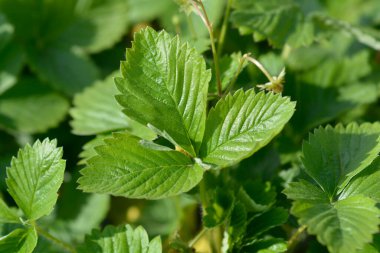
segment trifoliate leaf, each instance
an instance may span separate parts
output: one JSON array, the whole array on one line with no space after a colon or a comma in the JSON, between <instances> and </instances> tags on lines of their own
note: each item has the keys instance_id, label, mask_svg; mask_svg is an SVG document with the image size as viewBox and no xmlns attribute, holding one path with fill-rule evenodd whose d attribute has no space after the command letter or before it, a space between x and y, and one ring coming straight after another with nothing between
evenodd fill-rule
<instances>
[{"instance_id":1,"label":"trifoliate leaf","mask_svg":"<svg viewBox=\"0 0 380 253\"><path fill-rule=\"evenodd\" d=\"M105 145L96 148L98 155L88 161L88 166L80 172L84 175L78 180L81 189L88 192L108 193L117 196L124 196L130 198L139 198L156 199L176 195L189 190L199 183L203 175L203 169L197 164L192 161L189 157L178 151L173 150L169 151L161 151L149 148L140 144L141 140L126 133L116 133L112 139L104 139Z\"/></svg>"},{"instance_id":2,"label":"trifoliate leaf","mask_svg":"<svg viewBox=\"0 0 380 253\"><path fill-rule=\"evenodd\" d=\"M29 64L39 77L47 82L57 89L64 92L69 95L72 95L82 90L87 86L88 86L98 79L98 70L95 64L85 55L80 50L63 47L56 45L48 45L50 47L39 50L36 48L29 48L27 56Z\"/></svg>"},{"instance_id":3,"label":"trifoliate leaf","mask_svg":"<svg viewBox=\"0 0 380 253\"><path fill-rule=\"evenodd\" d=\"M68 101L62 96L56 92L55 92L36 79L24 79L0 96L0 127L12 132L13 131L27 133L41 133L52 127L57 126L62 121L66 114L69 106Z\"/></svg>"},{"instance_id":4,"label":"trifoliate leaf","mask_svg":"<svg viewBox=\"0 0 380 253\"><path fill-rule=\"evenodd\" d=\"M74 98L74 108L70 109L70 113L73 118L71 125L75 134L82 135L91 135L120 129L124 129L129 126L127 117L122 112L122 107L117 102L114 97L117 92L117 90L113 83L114 75L111 75L103 81L96 82L93 86L87 88L81 93L77 94Z\"/></svg>"},{"instance_id":5,"label":"trifoliate leaf","mask_svg":"<svg viewBox=\"0 0 380 253\"><path fill-rule=\"evenodd\" d=\"M20 220L16 210L13 209L9 207L8 206L4 201L5 200L0 199L0 223L20 223Z\"/></svg>"},{"instance_id":6,"label":"trifoliate leaf","mask_svg":"<svg viewBox=\"0 0 380 253\"><path fill-rule=\"evenodd\" d=\"M0 252L15 253L32 253L37 243L37 234L34 228L35 227L31 227L27 229L17 229L13 231L9 234L2 237L0 237Z\"/></svg>"},{"instance_id":7,"label":"trifoliate leaf","mask_svg":"<svg viewBox=\"0 0 380 253\"><path fill-rule=\"evenodd\" d=\"M57 143L56 140L45 139L42 143L38 140L31 146L28 144L18 152L18 156L11 159L11 166L7 168L7 177L6 182L9 192L17 204L22 210L29 220L35 220L51 212L57 200L57 192L63 181L63 176L65 168L65 162L62 158L62 148L56 148Z\"/></svg>"},{"instance_id":8,"label":"trifoliate leaf","mask_svg":"<svg viewBox=\"0 0 380 253\"><path fill-rule=\"evenodd\" d=\"M346 128L339 124L334 128L330 126L318 128L314 133L310 135L308 142L304 142L303 147L303 162L305 167L305 171L314 179L327 194L331 197L338 191L342 190L352 178L372 163L380 151L380 124L376 123L373 124L365 123L361 125L349 124Z\"/></svg>"},{"instance_id":9,"label":"trifoliate leaf","mask_svg":"<svg viewBox=\"0 0 380 253\"><path fill-rule=\"evenodd\" d=\"M361 195L353 196L348 196L347 198L334 201L324 192L320 188L305 181L291 183L289 187L284 191L288 198L295 200L291 210L292 214L299 218L299 223L308 227L308 233L316 235L319 241L328 247L329 251L335 253L343 253L354 252L358 249L362 248L364 244L372 240L372 234L378 231L380 210L376 206L376 202L369 198Z\"/></svg>"},{"instance_id":10,"label":"trifoliate leaf","mask_svg":"<svg viewBox=\"0 0 380 253\"><path fill-rule=\"evenodd\" d=\"M361 172L351 179L350 183L344 188L342 192L339 196L339 199L343 199L350 196L363 195L369 197L373 199L380 204L380 184L378 183L380 180L380 160L378 157L370 166L363 170Z\"/></svg>"},{"instance_id":11,"label":"trifoliate leaf","mask_svg":"<svg viewBox=\"0 0 380 253\"><path fill-rule=\"evenodd\" d=\"M205 134L201 149L200 154L204 162L211 163L224 167L237 163L243 159L248 157L267 144L280 132L292 115L294 111L295 104L287 98L271 93L267 93L261 92L256 95L252 89L245 92L239 89L234 95L228 95L220 100L215 107L210 110L207 120Z\"/></svg>"},{"instance_id":12,"label":"trifoliate leaf","mask_svg":"<svg viewBox=\"0 0 380 253\"><path fill-rule=\"evenodd\" d=\"M148 27L136 33L132 48L126 51L126 61L121 63L122 78L116 78L115 81L121 94L115 97L124 108L124 113L132 119L144 124L149 124L163 133L167 133L175 142L174 144L179 146L194 157L202 139L205 125L208 83L210 79L210 71L206 70L205 60L196 51L187 44L182 44L177 36L173 38L167 33L163 31L159 33Z\"/></svg>"},{"instance_id":13,"label":"trifoliate leaf","mask_svg":"<svg viewBox=\"0 0 380 253\"><path fill-rule=\"evenodd\" d=\"M102 232L94 230L91 235L86 237L85 245L81 248L79 252L84 253L90 252L95 253L101 253L105 252L110 253L161 253L162 251L161 241L159 237L157 237L150 241L146 232L141 226L135 229L134 229L129 225L117 227L110 226L106 226Z\"/></svg>"}]
</instances>

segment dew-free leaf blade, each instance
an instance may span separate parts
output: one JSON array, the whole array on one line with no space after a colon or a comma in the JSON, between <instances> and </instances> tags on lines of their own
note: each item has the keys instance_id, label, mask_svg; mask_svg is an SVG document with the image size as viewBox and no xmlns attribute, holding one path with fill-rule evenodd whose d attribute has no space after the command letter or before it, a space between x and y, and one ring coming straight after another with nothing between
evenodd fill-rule
<instances>
[{"instance_id":1,"label":"dew-free leaf blade","mask_svg":"<svg viewBox=\"0 0 380 253\"><path fill-rule=\"evenodd\" d=\"M252 89L245 92L239 89L234 95L228 95L220 100L214 108L210 110L207 120L205 134L201 149L200 154L204 162L211 163L224 167L238 162L248 157L267 144L279 133L290 118L293 115L295 104L287 98L277 94L260 92L256 95Z\"/></svg>"},{"instance_id":2,"label":"dew-free leaf blade","mask_svg":"<svg viewBox=\"0 0 380 253\"><path fill-rule=\"evenodd\" d=\"M372 241L372 234L378 231L380 210L376 206L376 202L370 198L360 195L352 196L336 201L331 201L326 193L322 191L319 187L305 181L301 182L291 183L289 188L285 190L285 194L291 199L295 200L292 206L291 213L299 218L299 223L307 226L309 233L317 236L318 240L323 244L327 246L330 252L338 253L355 252L356 249L360 249L368 242Z\"/></svg>"},{"instance_id":3,"label":"dew-free leaf blade","mask_svg":"<svg viewBox=\"0 0 380 253\"><path fill-rule=\"evenodd\" d=\"M0 127L11 132L14 131L26 133L40 133L45 131L50 128L57 126L64 118L69 107L69 103L65 97L54 91L43 83L36 79L32 78L20 80L15 86L8 90L0 96Z\"/></svg>"},{"instance_id":4,"label":"dew-free leaf blade","mask_svg":"<svg viewBox=\"0 0 380 253\"><path fill-rule=\"evenodd\" d=\"M311 134L308 141L303 143L303 162L305 167L305 171L321 186L321 188L331 196L338 190L338 192L344 188L350 180L353 177L367 167L377 157L380 150L380 123L371 124L367 123L360 125L353 123L345 127L338 125L334 128L330 126L323 128L319 128Z\"/></svg>"},{"instance_id":5,"label":"dew-free leaf blade","mask_svg":"<svg viewBox=\"0 0 380 253\"><path fill-rule=\"evenodd\" d=\"M121 64L122 78L116 78L115 81L121 94L116 96L117 100L124 108L125 115L145 125L149 124L162 132L166 132L179 146L194 157L202 139L205 125L208 83L210 79L210 71L206 70L205 59L186 43L182 44L178 37L172 37L164 31L157 32L149 27L135 34L133 45L131 49L127 49L126 56L126 61Z\"/></svg>"},{"instance_id":6,"label":"dew-free leaf blade","mask_svg":"<svg viewBox=\"0 0 380 253\"><path fill-rule=\"evenodd\" d=\"M79 252L83 253L87 252L100 253L104 252L111 253L161 253L162 251L161 241L159 237L155 238L149 242L148 234L141 226L134 229L129 225L117 227L110 226L106 226L102 232L94 230L91 235L87 236L86 239L85 244L80 248Z\"/></svg>"},{"instance_id":7,"label":"dew-free leaf blade","mask_svg":"<svg viewBox=\"0 0 380 253\"><path fill-rule=\"evenodd\" d=\"M124 34L128 31L127 29L129 18L128 11L129 3L122 0L117 0L109 1L104 0L100 1L90 1L85 4L77 3L77 11L78 17L67 30L65 30L59 39L60 43L64 43L70 45L78 45L85 49L85 52L96 53L109 48L119 41Z\"/></svg>"},{"instance_id":8,"label":"dew-free leaf blade","mask_svg":"<svg viewBox=\"0 0 380 253\"><path fill-rule=\"evenodd\" d=\"M380 183L379 185L380 177L380 160L378 157L373 163L354 177L352 179L348 185L344 188L342 192L339 196L339 199L343 199L349 196L363 195L371 198L380 203Z\"/></svg>"},{"instance_id":9,"label":"dew-free leaf blade","mask_svg":"<svg viewBox=\"0 0 380 253\"><path fill-rule=\"evenodd\" d=\"M0 199L0 223L19 223L21 222L17 213L16 210L15 210L11 208L5 203L3 199Z\"/></svg>"},{"instance_id":10,"label":"dew-free leaf blade","mask_svg":"<svg viewBox=\"0 0 380 253\"><path fill-rule=\"evenodd\" d=\"M58 195L57 192L63 181L63 176L65 168L65 162L62 158L62 148L56 148L57 144L56 140L45 139L43 142L37 141L31 146L28 144L18 152L18 156L13 158L11 162L11 166L7 168L7 177L6 182L9 192L17 204L22 210L28 219L35 220L51 212L57 200Z\"/></svg>"},{"instance_id":11,"label":"dew-free leaf blade","mask_svg":"<svg viewBox=\"0 0 380 253\"><path fill-rule=\"evenodd\" d=\"M35 227L31 227L27 229L17 229L11 232L11 233L0 238L0 252L15 253L31 253L36 246L37 242L37 234L34 228Z\"/></svg>"},{"instance_id":12,"label":"dew-free leaf blade","mask_svg":"<svg viewBox=\"0 0 380 253\"><path fill-rule=\"evenodd\" d=\"M130 198L141 198L154 199L172 196L189 190L199 183L203 175L203 169L191 159L182 153L174 150L164 151L149 148L141 144L141 140L126 133L116 133L113 138L104 140L105 145L96 148L98 155L87 161L88 166L81 171L83 176L78 180L81 189L88 192L108 193L117 196L124 196Z\"/></svg>"}]
</instances>

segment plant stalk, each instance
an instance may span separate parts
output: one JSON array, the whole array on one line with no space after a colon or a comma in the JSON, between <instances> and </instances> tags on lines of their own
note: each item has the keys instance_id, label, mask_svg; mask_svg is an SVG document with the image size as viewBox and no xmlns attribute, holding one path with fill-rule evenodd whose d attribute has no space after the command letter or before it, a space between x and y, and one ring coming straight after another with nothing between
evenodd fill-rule
<instances>
[{"instance_id":1,"label":"plant stalk","mask_svg":"<svg viewBox=\"0 0 380 253\"><path fill-rule=\"evenodd\" d=\"M274 82L276 81L273 78L263 65L258 61L254 58L250 56L247 53L246 55L246 59L258 67L263 74L267 77L269 81L273 83Z\"/></svg>"},{"instance_id":2,"label":"plant stalk","mask_svg":"<svg viewBox=\"0 0 380 253\"><path fill-rule=\"evenodd\" d=\"M51 241L55 244L59 246L67 251L71 253L76 253L76 252L75 248L68 244L69 243L64 242L57 238L52 235L40 227L35 223L33 223L33 224L36 229L38 233L47 239Z\"/></svg>"},{"instance_id":3,"label":"plant stalk","mask_svg":"<svg viewBox=\"0 0 380 253\"><path fill-rule=\"evenodd\" d=\"M303 225L301 226L297 229L297 230L291 237L288 241L287 246L288 244L288 252L295 246L298 240L298 237L303 233L306 228L306 227L307 226Z\"/></svg>"},{"instance_id":4,"label":"plant stalk","mask_svg":"<svg viewBox=\"0 0 380 253\"><path fill-rule=\"evenodd\" d=\"M213 57L215 73L216 77L218 94L221 98L222 94L222 89L220 73L219 62L219 58L216 50L215 41L212 24L210 22L204 6L202 0L192 0L192 4L195 10L205 25L208 31L210 37L212 53ZM201 9L199 7L200 5Z\"/></svg>"},{"instance_id":5,"label":"plant stalk","mask_svg":"<svg viewBox=\"0 0 380 253\"><path fill-rule=\"evenodd\" d=\"M203 227L201 231L188 243L188 245L191 249L194 246L197 241L199 241L199 240L208 230L207 228Z\"/></svg>"},{"instance_id":6,"label":"plant stalk","mask_svg":"<svg viewBox=\"0 0 380 253\"><path fill-rule=\"evenodd\" d=\"M218 50L217 52L219 57L221 56L223 49L225 38L228 26L228 22L231 10L231 8L233 0L228 0L224 16L222 25L221 30L218 41Z\"/></svg>"}]
</instances>

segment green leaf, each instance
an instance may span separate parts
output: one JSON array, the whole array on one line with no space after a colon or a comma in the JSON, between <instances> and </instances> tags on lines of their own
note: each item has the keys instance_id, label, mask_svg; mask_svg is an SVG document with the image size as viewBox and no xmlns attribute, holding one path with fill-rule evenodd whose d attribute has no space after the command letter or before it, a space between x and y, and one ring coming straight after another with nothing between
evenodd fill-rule
<instances>
[{"instance_id":1,"label":"green leaf","mask_svg":"<svg viewBox=\"0 0 380 253\"><path fill-rule=\"evenodd\" d=\"M351 179L350 183L344 188L342 192L339 196L339 199L343 199L350 196L363 195L369 197L373 199L380 204L380 184L378 183L380 180L380 160L378 157L370 166L363 170Z\"/></svg>"},{"instance_id":2,"label":"green leaf","mask_svg":"<svg viewBox=\"0 0 380 253\"><path fill-rule=\"evenodd\" d=\"M145 230L141 226L135 229L134 229L129 225L125 226L114 227L112 226L106 226L103 232L97 231L98 230L93 231L91 235L86 237L85 246L79 252L87 253L88 252L97 253L101 253L105 252L110 253L161 253L162 251L161 241L159 237L154 238L150 243L148 236Z\"/></svg>"},{"instance_id":3,"label":"green leaf","mask_svg":"<svg viewBox=\"0 0 380 253\"><path fill-rule=\"evenodd\" d=\"M140 143L141 140L126 133L115 133L113 138L103 140L107 144L96 148L98 155L88 161L88 165L85 169L81 170L82 176L78 181L82 190L89 192L108 193L117 196L124 196L130 198L138 198L157 199L176 195L180 193L188 191L196 185L202 179L203 173L203 168L199 165L194 163L189 157L178 151L164 151L148 148Z\"/></svg>"},{"instance_id":4,"label":"green leaf","mask_svg":"<svg viewBox=\"0 0 380 253\"><path fill-rule=\"evenodd\" d=\"M334 128L330 126L324 128L320 127L311 134L308 141L303 143L303 155L302 159L305 167L305 171L314 179L329 196L334 196L336 191L340 192L354 176L370 165L377 156L380 151L380 142L379 138L380 130L380 123L371 124L367 123L360 125L353 123L345 127L338 125Z\"/></svg>"},{"instance_id":5,"label":"green leaf","mask_svg":"<svg viewBox=\"0 0 380 253\"><path fill-rule=\"evenodd\" d=\"M125 129L132 134L145 139L154 139L156 136L152 130L128 118L122 111L122 107L117 102L114 96L117 94L117 90L114 84L114 74L111 74L103 81L96 82L93 86L87 88L81 93L77 94L74 98L74 108L70 109L70 113L73 119L70 123L73 129L73 132L78 135L90 135L103 133L113 131L120 129Z\"/></svg>"},{"instance_id":6,"label":"green leaf","mask_svg":"<svg viewBox=\"0 0 380 253\"><path fill-rule=\"evenodd\" d=\"M241 237L243 237L245 231L247 226L247 221L248 217L247 216L247 212L245 206L241 203L239 201L236 205L235 204L231 213L231 217L227 228L228 234L230 235L230 239L229 244L232 245L238 242Z\"/></svg>"},{"instance_id":7,"label":"green leaf","mask_svg":"<svg viewBox=\"0 0 380 253\"><path fill-rule=\"evenodd\" d=\"M117 102L113 96L117 94L117 90L113 83L114 75L112 74L103 81L96 82L93 86L86 88L83 92L76 95L73 102L74 106L70 111L70 113L73 119L70 123L73 129L73 133L79 135L91 135L120 129L124 129L129 126L127 117L122 112L122 107Z\"/></svg>"},{"instance_id":8,"label":"green leaf","mask_svg":"<svg viewBox=\"0 0 380 253\"><path fill-rule=\"evenodd\" d=\"M364 244L372 240L372 234L378 231L380 210L376 206L376 202L369 198L361 195L355 196L349 196L346 198L331 202L329 196L319 188L305 181L300 182L291 183L289 188L284 191L288 198L295 200L291 210L292 214L299 218L299 223L308 227L308 233L316 235L319 241L323 244L327 246L330 252L340 253L355 252L356 249L362 248Z\"/></svg>"},{"instance_id":9,"label":"green leaf","mask_svg":"<svg viewBox=\"0 0 380 253\"><path fill-rule=\"evenodd\" d=\"M266 239L261 239L256 241L252 244L242 248L243 253L244 252L248 252L267 253L279 253L286 252L287 250L287 243L283 239L277 238L264 238Z\"/></svg>"},{"instance_id":10,"label":"green leaf","mask_svg":"<svg viewBox=\"0 0 380 253\"><path fill-rule=\"evenodd\" d=\"M56 148L57 143L56 140L45 139L42 143L38 140L31 146L28 144L18 152L17 158L13 157L11 162L11 166L7 168L7 177L6 182L9 192L17 204L22 210L29 220L35 220L51 212L57 200L57 192L63 181L63 176L65 168L65 162L62 158L62 148Z\"/></svg>"},{"instance_id":11,"label":"green leaf","mask_svg":"<svg viewBox=\"0 0 380 253\"><path fill-rule=\"evenodd\" d=\"M220 100L215 107L210 110L207 120L205 134L201 149L200 154L204 162L216 164L222 167L226 167L236 163L250 156L258 150L269 143L282 129L294 112L295 103L287 98L277 94L260 92L256 95L252 89L245 92L239 89L234 95L228 95Z\"/></svg>"},{"instance_id":12,"label":"green leaf","mask_svg":"<svg viewBox=\"0 0 380 253\"><path fill-rule=\"evenodd\" d=\"M223 191L220 187L215 190L215 194L212 199L213 201L210 206L207 206L205 210L206 210L206 214L203 218L203 222L204 226L210 228L215 227L223 223L230 215L233 209L234 205L234 197L232 193L223 189Z\"/></svg>"},{"instance_id":13,"label":"green leaf","mask_svg":"<svg viewBox=\"0 0 380 253\"><path fill-rule=\"evenodd\" d=\"M279 226L286 222L288 218L288 211L282 208L273 208L268 211L258 215L251 219L247 227L245 238L246 241L251 241L258 237L260 235L272 228Z\"/></svg>"},{"instance_id":14,"label":"green leaf","mask_svg":"<svg viewBox=\"0 0 380 253\"><path fill-rule=\"evenodd\" d=\"M22 80L9 90L0 96L0 127L2 127L9 131L14 132L14 131L26 133L40 133L45 131L50 128L57 126L64 118L67 112L69 105L67 100L62 96L56 92L55 92L36 79L25 79Z\"/></svg>"},{"instance_id":15,"label":"green leaf","mask_svg":"<svg viewBox=\"0 0 380 253\"><path fill-rule=\"evenodd\" d=\"M149 21L159 17L165 14L170 7L174 5L172 0L162 0L158 1L154 0L130 0L127 2L129 2L128 6L129 6L128 16L131 22L136 23Z\"/></svg>"},{"instance_id":16,"label":"green leaf","mask_svg":"<svg viewBox=\"0 0 380 253\"><path fill-rule=\"evenodd\" d=\"M19 72L20 72L24 62L24 54L20 47L15 43L8 43L4 48L0 49L0 95L13 86L17 81L17 76Z\"/></svg>"},{"instance_id":17,"label":"green leaf","mask_svg":"<svg viewBox=\"0 0 380 253\"><path fill-rule=\"evenodd\" d=\"M100 1L86 1L91 3L82 5L80 1L77 5L77 13L78 17L67 30L59 37L60 43L65 43L69 45L77 45L82 47L87 52L96 53L109 48L113 46L116 42L120 41L122 37L127 31L129 17L128 12L128 3L124 0L117 0L109 1L104 0Z\"/></svg>"},{"instance_id":18,"label":"green leaf","mask_svg":"<svg viewBox=\"0 0 380 253\"><path fill-rule=\"evenodd\" d=\"M35 227L31 227L27 229L17 229L12 232L9 234L0 238L0 252L15 253L31 253L36 246L37 242L37 234L34 228Z\"/></svg>"},{"instance_id":19,"label":"green leaf","mask_svg":"<svg viewBox=\"0 0 380 253\"><path fill-rule=\"evenodd\" d=\"M5 16L1 13L0 14L0 52L6 44L9 43L9 42L12 37L14 32L14 28L11 23L9 23Z\"/></svg>"},{"instance_id":20,"label":"green leaf","mask_svg":"<svg viewBox=\"0 0 380 253\"><path fill-rule=\"evenodd\" d=\"M20 223L20 220L16 210L13 209L9 207L8 206L4 201L3 199L0 199L0 223Z\"/></svg>"},{"instance_id":21,"label":"green leaf","mask_svg":"<svg viewBox=\"0 0 380 253\"><path fill-rule=\"evenodd\" d=\"M276 193L275 189L271 186L269 182L264 183L259 180L252 180L245 183L240 189L238 193L238 197L240 201L244 204L248 212L262 212L266 210L275 203Z\"/></svg>"},{"instance_id":22,"label":"green leaf","mask_svg":"<svg viewBox=\"0 0 380 253\"><path fill-rule=\"evenodd\" d=\"M69 95L72 95L80 91L85 87L90 85L98 79L98 70L95 64L82 52L77 48L62 47L55 45L49 45L49 47L41 49L33 48L29 48L28 53L27 51L28 62L30 66L39 77L47 82L57 89L64 92Z\"/></svg>"},{"instance_id":23,"label":"green leaf","mask_svg":"<svg viewBox=\"0 0 380 253\"><path fill-rule=\"evenodd\" d=\"M187 44L182 44L177 36L173 38L164 31L158 33L149 27L135 34L135 38L131 49L127 49L126 56L126 61L121 63L122 78L116 78L115 81L121 94L115 97L124 108L124 113L132 119L144 124L149 124L160 133L167 133L175 143L194 157L202 139L205 125L208 83L212 74L206 68L205 60L196 51Z\"/></svg>"},{"instance_id":24,"label":"green leaf","mask_svg":"<svg viewBox=\"0 0 380 253\"><path fill-rule=\"evenodd\" d=\"M310 44L314 38L314 29L312 23L308 22L298 3L291 0L282 1L276 0L259 0L254 2L243 0L237 0L234 4L235 9L231 17L232 23L246 31L263 36L269 40L275 47L280 47L287 43L296 46L304 46Z\"/></svg>"},{"instance_id":25,"label":"green leaf","mask_svg":"<svg viewBox=\"0 0 380 253\"><path fill-rule=\"evenodd\" d=\"M378 34L377 37L372 35L370 31L367 29L356 26L344 21L336 19L320 13L320 14L315 15L313 16L318 22L322 22L325 26L334 29L344 31L348 33L353 36L356 40L365 45L375 50L380 50L380 38Z\"/></svg>"}]
</instances>

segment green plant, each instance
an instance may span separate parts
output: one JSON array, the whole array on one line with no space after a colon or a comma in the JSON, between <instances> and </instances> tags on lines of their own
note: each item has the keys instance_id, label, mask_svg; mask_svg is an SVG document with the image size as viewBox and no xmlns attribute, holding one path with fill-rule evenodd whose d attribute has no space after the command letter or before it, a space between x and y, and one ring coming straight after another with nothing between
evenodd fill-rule
<instances>
[{"instance_id":1,"label":"green plant","mask_svg":"<svg viewBox=\"0 0 380 253\"><path fill-rule=\"evenodd\" d=\"M379 252L380 190L378 183L380 174L380 127L378 110L379 64L376 51L380 49L378 1L312 1L246 0L208 1L194 0L94 1L20 1L0 0L0 57L0 68L0 100L0 164L6 164L0 202L0 252L155 252L261 252L320 252L343 253ZM120 57L120 48L125 48L125 40L130 40L118 73L112 66ZM63 120L68 110L71 117L70 122L45 132ZM35 15L29 21L23 14L30 8ZM351 16L338 10L342 6L348 10L357 10ZM70 129L77 137L66 133ZM17 156L9 159L17 149ZM134 30L127 34L129 25Z\"/></svg>"}]
</instances>

